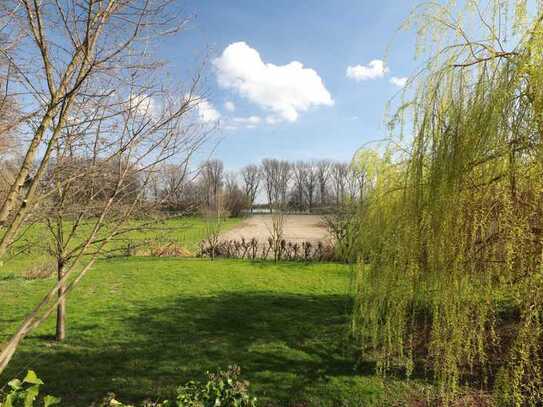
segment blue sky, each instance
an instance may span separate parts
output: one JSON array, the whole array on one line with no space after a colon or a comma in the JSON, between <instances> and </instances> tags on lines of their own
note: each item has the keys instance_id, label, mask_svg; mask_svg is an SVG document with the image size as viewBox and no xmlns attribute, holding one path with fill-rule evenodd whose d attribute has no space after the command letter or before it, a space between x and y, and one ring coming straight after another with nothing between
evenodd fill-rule
<instances>
[{"instance_id":1,"label":"blue sky","mask_svg":"<svg viewBox=\"0 0 543 407\"><path fill-rule=\"evenodd\" d=\"M219 119L220 128L213 136L221 141L212 154L225 162L225 168L234 170L267 157L290 159L322 159L349 160L357 148L370 141L381 139L386 135L383 123L386 103L400 90L390 79L410 76L419 64L415 59L415 39L412 33L398 32L398 28L417 2L413 0L352 1L348 0L285 0L263 1L192 0L182 3L185 14L194 16L185 32L163 44L161 54L171 62L173 71L185 74L208 54L209 61L205 73L204 88L211 120ZM251 62L261 60L263 74L254 77L245 56L251 56ZM387 66L372 65L367 66L372 60L383 60ZM303 66L281 67L298 60ZM346 74L348 66L353 67L350 79ZM227 58L223 53L231 44Z\"/></svg>"}]
</instances>

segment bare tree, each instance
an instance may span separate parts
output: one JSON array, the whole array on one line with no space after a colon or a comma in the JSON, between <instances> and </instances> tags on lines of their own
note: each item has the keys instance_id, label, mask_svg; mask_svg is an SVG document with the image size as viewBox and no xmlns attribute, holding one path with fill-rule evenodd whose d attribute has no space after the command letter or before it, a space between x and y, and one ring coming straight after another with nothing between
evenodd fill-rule
<instances>
[{"instance_id":1,"label":"bare tree","mask_svg":"<svg viewBox=\"0 0 543 407\"><path fill-rule=\"evenodd\" d=\"M247 202L250 207L251 213L253 212L253 206L255 202L258 192L261 178L259 168L255 165L248 165L241 170L241 175L243 179L243 190L246 196Z\"/></svg>"},{"instance_id":2,"label":"bare tree","mask_svg":"<svg viewBox=\"0 0 543 407\"><path fill-rule=\"evenodd\" d=\"M13 50L19 43L19 38L11 38L8 42L4 33L5 27L5 20L9 17L0 15L0 166L2 161L6 161L6 157L13 156L17 151L17 134L20 126L28 117L24 115L21 109L19 101L23 96L13 89L15 78L15 73L12 65L7 56L9 51Z\"/></svg>"},{"instance_id":3,"label":"bare tree","mask_svg":"<svg viewBox=\"0 0 543 407\"><path fill-rule=\"evenodd\" d=\"M0 160L5 161L7 156L12 158L17 152L17 142L16 129L13 124L18 121L17 110L17 106L14 101L4 100L6 101L0 101Z\"/></svg>"},{"instance_id":4,"label":"bare tree","mask_svg":"<svg viewBox=\"0 0 543 407\"><path fill-rule=\"evenodd\" d=\"M331 161L327 160L321 160L316 163L317 176L319 187L320 204L322 208L327 205L328 201L327 202L328 196L328 181L330 177L330 172L332 165Z\"/></svg>"},{"instance_id":5,"label":"bare tree","mask_svg":"<svg viewBox=\"0 0 543 407\"><path fill-rule=\"evenodd\" d=\"M171 211L178 211L185 212L190 209L190 201L187 197L187 184L189 173L188 162L186 161L181 164L167 164L160 167L157 172L157 176L153 178L153 184L154 194L163 207Z\"/></svg>"},{"instance_id":6,"label":"bare tree","mask_svg":"<svg viewBox=\"0 0 543 407\"><path fill-rule=\"evenodd\" d=\"M81 225L91 225L94 217L102 215L104 204L113 194L117 195L110 208L115 211L121 211L125 206L133 204L139 200L140 183L141 179L136 169L131 167L129 162L106 161L96 158L92 160L75 155L75 148L66 144L71 142L69 137L64 137L63 145L57 145L49 170L42 183L52 194L42 203L41 212L50 233L52 243L50 250L56 260L57 274L57 281L62 282L66 269L77 255L78 238L81 233ZM66 335L65 318L66 313L65 284L60 284L58 291L56 337L57 341L63 341ZM118 220L118 216L111 212L104 217L104 226L111 221ZM78 172L84 172L86 177L76 182L70 181Z\"/></svg>"},{"instance_id":7,"label":"bare tree","mask_svg":"<svg viewBox=\"0 0 543 407\"><path fill-rule=\"evenodd\" d=\"M222 161L218 160L208 160L201 165L201 175L206 195L206 204L208 209L213 210L218 210L219 206L219 198L224 181L224 166Z\"/></svg>"},{"instance_id":8,"label":"bare tree","mask_svg":"<svg viewBox=\"0 0 543 407\"><path fill-rule=\"evenodd\" d=\"M61 2L50 0L35 2L28 0L6 0L0 6L0 14L10 17L4 26L4 32L11 38L19 38L19 48L3 50L3 54L15 76L15 89L19 92L24 91L31 96L24 99L26 103L22 108L28 115L32 114L26 135L30 141L24 146L25 152L22 162L5 200L0 207L0 224L4 230L0 243L0 256L2 256L19 231L25 217L38 202L38 187L50 161L53 149L62 132L79 111L89 108L87 122L89 128L94 124L93 111L99 114L115 114L106 109L90 108L114 97L118 99L129 98L132 105L138 105L138 110L151 110L153 106L148 96L159 89L151 84L154 76L148 70L158 68L157 61L149 57L147 47L138 47L139 40L148 42L158 35L179 30L180 23L170 8L168 0L157 0L145 2L142 7L136 5L136 0L102 2L74 0Z\"/></svg>"},{"instance_id":9,"label":"bare tree","mask_svg":"<svg viewBox=\"0 0 543 407\"><path fill-rule=\"evenodd\" d=\"M344 202L345 198L346 185L349 172L349 165L346 163L334 163L331 168L331 175L336 202L336 206L340 206Z\"/></svg>"},{"instance_id":10,"label":"bare tree","mask_svg":"<svg viewBox=\"0 0 543 407\"><path fill-rule=\"evenodd\" d=\"M225 175L224 198L224 205L230 216L237 217L241 215L242 211L246 209L248 204L247 199L245 194L240 187L237 178L237 174L233 172L230 172Z\"/></svg>"},{"instance_id":11,"label":"bare tree","mask_svg":"<svg viewBox=\"0 0 543 407\"><path fill-rule=\"evenodd\" d=\"M273 159L263 159L261 167L261 172L264 182L269 205L271 212L273 207L279 207L283 208L286 206L287 200L288 187L291 175L291 166L288 161Z\"/></svg>"},{"instance_id":12,"label":"bare tree","mask_svg":"<svg viewBox=\"0 0 543 407\"><path fill-rule=\"evenodd\" d=\"M19 158L17 152L15 142L13 136L7 131L2 132L0 128L0 202L3 202L15 177L17 169L17 162ZM4 113L0 108L0 119Z\"/></svg>"},{"instance_id":13,"label":"bare tree","mask_svg":"<svg viewBox=\"0 0 543 407\"><path fill-rule=\"evenodd\" d=\"M350 165L348 172L346 183L348 193L348 197L351 203L354 203L359 200L363 198L363 192L365 180L365 171L357 169Z\"/></svg>"},{"instance_id":14,"label":"bare tree","mask_svg":"<svg viewBox=\"0 0 543 407\"><path fill-rule=\"evenodd\" d=\"M7 68L7 64L2 52L2 43L0 40L0 87L3 91L0 97L0 205L4 200L16 175L17 167L17 160L20 159L19 155L17 137L17 128L21 123L21 116L15 97L8 94L11 74Z\"/></svg>"},{"instance_id":15,"label":"bare tree","mask_svg":"<svg viewBox=\"0 0 543 407\"><path fill-rule=\"evenodd\" d=\"M238 183L237 174L232 171L228 171L224 173L224 183L223 181L224 187L224 193L228 193L234 190L239 187Z\"/></svg>"},{"instance_id":16,"label":"bare tree","mask_svg":"<svg viewBox=\"0 0 543 407\"><path fill-rule=\"evenodd\" d=\"M295 203L298 209L302 210L305 209L305 195L304 190L306 181L307 173L307 168L306 163L302 161L297 161L293 166L293 192Z\"/></svg>"},{"instance_id":17,"label":"bare tree","mask_svg":"<svg viewBox=\"0 0 543 407\"><path fill-rule=\"evenodd\" d=\"M275 194L280 206L284 209L287 204L287 197L289 182L291 178L291 164L287 161L282 160L277 162L277 174L274 187L276 191Z\"/></svg>"},{"instance_id":18,"label":"bare tree","mask_svg":"<svg viewBox=\"0 0 543 407\"><path fill-rule=\"evenodd\" d=\"M149 53L150 45L155 39L178 31L183 22L176 17L176 11L169 0L55 1L5 0L0 5L0 14L10 17L2 29L11 38L16 38L20 48L5 47L0 50L14 73L15 88L27 94L22 110L26 121L24 139L30 140L21 146L23 157L0 209L0 258L24 230L25 222L43 213L47 215L61 264L58 281L27 316L0 352L0 373L4 370L22 339L57 309L60 322L64 317L59 306L115 238L132 229L129 221L135 212L147 203L143 198L158 164L172 160L178 162L191 155L201 144L205 136L196 123L190 124L191 113L199 101L195 94L198 77L187 87L169 93L161 63ZM105 165L112 169L110 183L103 183L95 176L103 171ZM74 162L84 163L82 172L69 170ZM138 179L138 188L133 188L133 179Z\"/></svg>"},{"instance_id":19,"label":"bare tree","mask_svg":"<svg viewBox=\"0 0 543 407\"><path fill-rule=\"evenodd\" d=\"M265 189L270 212L270 214L273 210L273 208L277 201L275 193L276 193L276 188L275 188L278 170L277 160L269 159L263 159L261 165L261 176L264 182Z\"/></svg>"},{"instance_id":20,"label":"bare tree","mask_svg":"<svg viewBox=\"0 0 543 407\"><path fill-rule=\"evenodd\" d=\"M303 180L304 189L304 193L307 203L310 214L313 209L315 201L315 193L317 189L318 177L317 168L314 162L304 163L305 171L305 176Z\"/></svg>"},{"instance_id":21,"label":"bare tree","mask_svg":"<svg viewBox=\"0 0 543 407\"><path fill-rule=\"evenodd\" d=\"M273 252L275 262L281 260L281 256L284 248L285 243L284 236L284 229L286 221L286 218L283 211L279 211L272 214L271 218L271 226L268 230L269 234L269 244Z\"/></svg>"}]
</instances>

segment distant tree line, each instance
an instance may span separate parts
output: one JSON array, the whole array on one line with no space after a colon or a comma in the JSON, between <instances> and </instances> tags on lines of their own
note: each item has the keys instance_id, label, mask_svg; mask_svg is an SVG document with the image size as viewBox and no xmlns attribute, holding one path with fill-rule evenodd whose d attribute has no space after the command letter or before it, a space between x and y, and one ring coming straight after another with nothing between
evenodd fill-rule
<instances>
[{"instance_id":1,"label":"distant tree line","mask_svg":"<svg viewBox=\"0 0 543 407\"><path fill-rule=\"evenodd\" d=\"M238 171L225 171L223 161L214 159L205 161L197 169L192 170L185 166L164 165L156 175L148 195L150 199L162 202L162 208L167 211L178 212L211 212L223 211L234 217L245 211L253 212L257 208L269 211L278 210L313 213L331 211L348 203L357 201L361 196L364 186L365 174L348 163L329 160L291 161L272 159L263 159L260 164L247 165Z\"/></svg>"},{"instance_id":2,"label":"distant tree line","mask_svg":"<svg viewBox=\"0 0 543 407\"><path fill-rule=\"evenodd\" d=\"M216 214L218 210L223 215L238 216L243 212L283 210L284 211L313 213L332 212L337 208L359 200L364 187L365 173L346 162L335 162L331 160L297 161L293 162L275 159L263 159L260 164L247 165L238 171L226 171L222 160L212 159L204 162L195 168L190 168L188 163L159 165L151 172L131 170L124 175L123 199L129 203L135 195L142 193L152 208L171 213L188 214ZM86 173L69 201L78 206L102 202L99 197L107 197L119 181L115 171L117 164L113 160L98 165L82 158L73 158L60 162L52 161L41 182L42 190L50 190L59 180L67 180L79 173ZM11 180L14 176L20 159L16 152L8 155L8 144L0 144L3 157L0 161L0 200L4 199Z\"/></svg>"}]
</instances>

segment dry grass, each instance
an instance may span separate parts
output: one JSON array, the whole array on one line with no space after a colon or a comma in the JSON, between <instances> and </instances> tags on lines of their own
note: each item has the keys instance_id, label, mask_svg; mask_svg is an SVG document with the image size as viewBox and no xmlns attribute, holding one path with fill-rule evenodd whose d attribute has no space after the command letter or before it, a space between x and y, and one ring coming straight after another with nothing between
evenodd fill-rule
<instances>
[{"instance_id":1,"label":"dry grass","mask_svg":"<svg viewBox=\"0 0 543 407\"><path fill-rule=\"evenodd\" d=\"M28 270L23 273L23 278L27 280L46 279L52 276L56 269L55 265L50 261L44 261L31 266Z\"/></svg>"}]
</instances>

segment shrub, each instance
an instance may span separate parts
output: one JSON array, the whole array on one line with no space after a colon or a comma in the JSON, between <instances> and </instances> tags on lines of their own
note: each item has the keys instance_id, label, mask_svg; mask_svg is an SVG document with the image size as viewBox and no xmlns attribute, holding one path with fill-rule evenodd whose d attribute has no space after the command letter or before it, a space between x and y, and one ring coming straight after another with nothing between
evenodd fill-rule
<instances>
[{"instance_id":1,"label":"shrub","mask_svg":"<svg viewBox=\"0 0 543 407\"><path fill-rule=\"evenodd\" d=\"M340 208L336 213L322 217L333 239L336 257L347 263L356 263L359 250L359 241L360 233L358 221L356 214L356 207L352 206L345 208Z\"/></svg>"},{"instance_id":2,"label":"shrub","mask_svg":"<svg viewBox=\"0 0 543 407\"><path fill-rule=\"evenodd\" d=\"M178 388L176 399L172 401L167 400L160 402L144 402L142 407L214 407L218 406L233 407L252 407L256 406L256 398L251 396L248 391L249 382L239 380L240 370L239 366L229 366L227 370L214 373L208 373L208 379L207 383L202 383L194 381L190 381ZM132 405L124 404L116 399L112 393L96 407L135 407Z\"/></svg>"},{"instance_id":3,"label":"shrub","mask_svg":"<svg viewBox=\"0 0 543 407\"><path fill-rule=\"evenodd\" d=\"M40 388L43 383L43 381L39 379L34 371L29 370L23 380L17 379L12 380L7 384L8 391L5 395L0 394L0 407L25 407L40 406L47 407L59 404L61 399L46 394L44 397L39 398Z\"/></svg>"},{"instance_id":4,"label":"shrub","mask_svg":"<svg viewBox=\"0 0 543 407\"><path fill-rule=\"evenodd\" d=\"M190 381L178 388L175 400L167 400L155 402L144 401L141 407L214 407L218 406L231 407L255 407L257 399L249 394L249 382L240 380L240 367L230 365L227 370L214 373L208 373L208 381L204 383ZM30 370L22 381L18 379L11 380L8 384L9 391L4 395L0 394L0 407L48 407L60 404L60 399L49 395L39 398L40 387L44 383L37 376L34 371ZM134 407L134 405L124 403L116 399L115 394L110 394L101 401L92 405L96 407Z\"/></svg>"},{"instance_id":5,"label":"shrub","mask_svg":"<svg viewBox=\"0 0 543 407\"><path fill-rule=\"evenodd\" d=\"M251 407L256 406L257 399L249 394L248 390L249 382L239 380L240 368L237 366L231 366L225 371L220 371L217 373L208 373L208 382L204 384L191 381L178 389L177 406L196 407L230 406L235 407Z\"/></svg>"},{"instance_id":6,"label":"shrub","mask_svg":"<svg viewBox=\"0 0 543 407\"><path fill-rule=\"evenodd\" d=\"M337 255L335 247L327 242L321 242L313 243L308 241L298 242L293 242L282 239L276 242L271 238L264 242L260 242L254 238L246 241L243 237L241 240L228 240L211 242L207 241L201 241L198 257L206 257L213 258L217 257L238 259L263 260L273 259L276 261L280 260L314 262L329 262L343 259Z\"/></svg>"}]
</instances>

